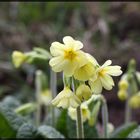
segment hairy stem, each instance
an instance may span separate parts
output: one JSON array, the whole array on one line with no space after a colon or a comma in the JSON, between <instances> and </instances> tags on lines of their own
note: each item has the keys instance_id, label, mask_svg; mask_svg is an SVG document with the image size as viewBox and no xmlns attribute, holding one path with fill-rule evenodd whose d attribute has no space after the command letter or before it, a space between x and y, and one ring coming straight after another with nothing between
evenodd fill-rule
<instances>
[{"instance_id":1,"label":"hairy stem","mask_svg":"<svg viewBox=\"0 0 140 140\"><path fill-rule=\"evenodd\" d=\"M79 105L76 109L77 117L76 122L76 126L77 138L84 138L84 131L82 119L81 108ZM74 79L73 77L72 79L72 86L74 93L76 91L77 85L75 80Z\"/></svg>"},{"instance_id":2,"label":"hairy stem","mask_svg":"<svg viewBox=\"0 0 140 140\"><path fill-rule=\"evenodd\" d=\"M51 70L50 71L50 86L52 93L52 94L53 99L56 95L57 91L57 77L56 73ZM52 105L51 107L52 121L52 126L56 125L55 124L55 109Z\"/></svg>"},{"instance_id":3,"label":"hairy stem","mask_svg":"<svg viewBox=\"0 0 140 140\"><path fill-rule=\"evenodd\" d=\"M84 132L82 120L81 109L81 108L79 105L76 110L77 114L76 126L77 128L77 138L84 138Z\"/></svg>"},{"instance_id":4,"label":"hairy stem","mask_svg":"<svg viewBox=\"0 0 140 140\"><path fill-rule=\"evenodd\" d=\"M105 99L104 99L102 107L102 118L103 124L104 134L104 138L108 138L108 132L107 128L108 120L108 109L107 104Z\"/></svg>"},{"instance_id":5,"label":"hairy stem","mask_svg":"<svg viewBox=\"0 0 140 140\"><path fill-rule=\"evenodd\" d=\"M42 71L38 70L36 72L35 87L36 85L36 100L37 104L36 117L36 125L39 126L40 125L41 111L41 105L40 101L41 87L41 79L40 81L41 72Z\"/></svg>"},{"instance_id":6,"label":"hairy stem","mask_svg":"<svg viewBox=\"0 0 140 140\"><path fill-rule=\"evenodd\" d=\"M131 120L131 108L129 106L129 100L127 100L125 106L125 124L129 123Z\"/></svg>"}]
</instances>

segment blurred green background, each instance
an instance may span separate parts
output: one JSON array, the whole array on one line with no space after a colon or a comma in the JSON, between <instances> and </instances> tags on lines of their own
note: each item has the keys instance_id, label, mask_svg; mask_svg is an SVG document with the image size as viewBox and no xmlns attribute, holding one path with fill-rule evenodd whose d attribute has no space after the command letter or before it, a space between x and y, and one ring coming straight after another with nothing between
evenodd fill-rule
<instances>
[{"instance_id":1,"label":"blurred green background","mask_svg":"<svg viewBox=\"0 0 140 140\"><path fill-rule=\"evenodd\" d=\"M139 56L140 48L140 3L136 2L0 2L0 100L4 100L7 96L15 96L24 103L25 102L32 101L34 98L34 73L37 68L43 69L49 76L48 69L48 64L44 65L44 62L38 62L38 65L35 66L25 65L18 69L14 68L11 59L11 55L14 50L19 50L24 52L32 50L32 48L36 47L40 47L44 48L48 50L52 42L58 40L56 41L62 42L62 38L67 35L69 35L83 42L85 51L91 54L102 64L108 59L112 59L113 63L122 66L122 70L125 72L129 61L131 58L135 58L137 62L137 70L140 70L140 54ZM120 78L115 78L116 87L114 87L112 91L103 91L108 101L109 113L110 113L109 120L116 126L120 125L124 120L124 102L119 101L117 94L118 87L117 83ZM133 113L132 119L140 123L140 115L139 110L134 110ZM60 90L62 85L60 80L58 84L58 91Z\"/></svg>"}]
</instances>

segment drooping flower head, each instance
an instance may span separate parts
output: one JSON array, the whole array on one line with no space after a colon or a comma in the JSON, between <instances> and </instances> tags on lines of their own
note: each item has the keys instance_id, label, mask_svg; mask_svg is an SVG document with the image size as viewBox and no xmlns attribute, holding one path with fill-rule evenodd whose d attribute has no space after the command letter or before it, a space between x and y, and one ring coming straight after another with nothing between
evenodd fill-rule
<instances>
[{"instance_id":1,"label":"drooping flower head","mask_svg":"<svg viewBox=\"0 0 140 140\"><path fill-rule=\"evenodd\" d=\"M16 68L20 67L23 62L24 64L25 59L26 61L27 56L23 53L19 51L14 51L12 54L12 58L13 64L14 64Z\"/></svg>"},{"instance_id":2,"label":"drooping flower head","mask_svg":"<svg viewBox=\"0 0 140 140\"><path fill-rule=\"evenodd\" d=\"M45 105L50 105L52 98L52 94L50 90L47 89L43 91L42 92L40 96L41 103Z\"/></svg>"},{"instance_id":3,"label":"drooping flower head","mask_svg":"<svg viewBox=\"0 0 140 140\"><path fill-rule=\"evenodd\" d=\"M52 56L53 56L49 62L50 65L55 72L59 72L63 71L65 75L70 76L72 76L75 70L84 65L87 63L85 53L79 49L83 48L83 44L79 41L78 40L74 40L72 37L68 36L67 36L63 38L63 40L64 44L58 42L54 42L51 44L50 51Z\"/></svg>"},{"instance_id":4,"label":"drooping flower head","mask_svg":"<svg viewBox=\"0 0 140 140\"><path fill-rule=\"evenodd\" d=\"M60 107L65 108L65 109L70 107L77 108L80 104L81 102L75 94L71 91L69 87L64 87L64 89L52 100L52 104L58 107Z\"/></svg>"},{"instance_id":5,"label":"drooping flower head","mask_svg":"<svg viewBox=\"0 0 140 140\"><path fill-rule=\"evenodd\" d=\"M112 62L111 60L107 60L101 67L98 63L98 66L96 70L96 75L95 75L89 80L89 84L93 92L97 94L102 92L102 91L103 86L106 90L111 90L113 88L114 84L114 82L111 76L118 76L122 74L121 67L116 65L117 66L110 66Z\"/></svg>"}]
</instances>

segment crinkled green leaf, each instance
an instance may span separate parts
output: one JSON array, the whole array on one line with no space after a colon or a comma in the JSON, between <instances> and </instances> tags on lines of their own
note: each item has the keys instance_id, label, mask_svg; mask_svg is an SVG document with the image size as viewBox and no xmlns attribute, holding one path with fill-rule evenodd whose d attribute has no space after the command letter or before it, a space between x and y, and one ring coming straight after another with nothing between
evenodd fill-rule
<instances>
[{"instance_id":1,"label":"crinkled green leaf","mask_svg":"<svg viewBox=\"0 0 140 140\"><path fill-rule=\"evenodd\" d=\"M25 120L21 117L19 116L6 106L5 106L0 103L0 137L11 138L11 137L15 137L16 135L16 133L19 128L24 122Z\"/></svg>"},{"instance_id":2,"label":"crinkled green leaf","mask_svg":"<svg viewBox=\"0 0 140 140\"><path fill-rule=\"evenodd\" d=\"M27 103L25 104L24 104L15 109L15 111L17 114L26 115L30 113L31 113L36 110L36 104L34 103Z\"/></svg>"},{"instance_id":3,"label":"crinkled green leaf","mask_svg":"<svg viewBox=\"0 0 140 140\"><path fill-rule=\"evenodd\" d=\"M130 132L131 133L137 126L138 125L134 122L133 122L126 124L119 127L112 133L110 137L113 138L126 138Z\"/></svg>"},{"instance_id":4,"label":"crinkled green leaf","mask_svg":"<svg viewBox=\"0 0 140 140\"><path fill-rule=\"evenodd\" d=\"M37 137L40 138L64 138L64 136L59 132L57 130L50 126L44 125L43 125L38 128Z\"/></svg>"},{"instance_id":5,"label":"crinkled green leaf","mask_svg":"<svg viewBox=\"0 0 140 140\"><path fill-rule=\"evenodd\" d=\"M128 138L140 138L140 126L139 126L131 132L128 136Z\"/></svg>"},{"instance_id":6,"label":"crinkled green leaf","mask_svg":"<svg viewBox=\"0 0 140 140\"><path fill-rule=\"evenodd\" d=\"M2 104L8 107L9 108L13 109L17 108L20 104L20 102L13 96L8 96L4 98L2 102Z\"/></svg>"},{"instance_id":7,"label":"crinkled green leaf","mask_svg":"<svg viewBox=\"0 0 140 140\"><path fill-rule=\"evenodd\" d=\"M35 138L37 130L35 126L30 123L24 123L18 130L16 137L19 138Z\"/></svg>"}]
</instances>

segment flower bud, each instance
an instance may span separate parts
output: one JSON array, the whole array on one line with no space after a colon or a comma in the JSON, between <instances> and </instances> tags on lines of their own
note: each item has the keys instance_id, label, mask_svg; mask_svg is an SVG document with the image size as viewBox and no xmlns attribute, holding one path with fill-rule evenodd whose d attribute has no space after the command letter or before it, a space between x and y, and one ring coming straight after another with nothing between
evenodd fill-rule
<instances>
[{"instance_id":1,"label":"flower bud","mask_svg":"<svg viewBox=\"0 0 140 140\"><path fill-rule=\"evenodd\" d=\"M86 84L82 84L77 88L76 93L76 94L81 101L83 101L87 100L91 97L92 93L89 87L90 86L84 85Z\"/></svg>"},{"instance_id":2,"label":"flower bud","mask_svg":"<svg viewBox=\"0 0 140 140\"><path fill-rule=\"evenodd\" d=\"M126 90L122 89L118 92L118 98L121 100L126 100L128 96L128 94Z\"/></svg>"},{"instance_id":3,"label":"flower bud","mask_svg":"<svg viewBox=\"0 0 140 140\"><path fill-rule=\"evenodd\" d=\"M13 63L14 64L16 68L20 67L21 65L25 60L27 58L25 54L19 51L14 51L12 55L12 59Z\"/></svg>"},{"instance_id":4,"label":"flower bud","mask_svg":"<svg viewBox=\"0 0 140 140\"><path fill-rule=\"evenodd\" d=\"M122 89L126 90L128 87L128 82L125 80L121 80L119 83L119 88Z\"/></svg>"},{"instance_id":5,"label":"flower bud","mask_svg":"<svg viewBox=\"0 0 140 140\"><path fill-rule=\"evenodd\" d=\"M129 101L130 108L131 107L135 109L139 108L140 106L140 94L135 94L137 95L132 96Z\"/></svg>"}]
</instances>

